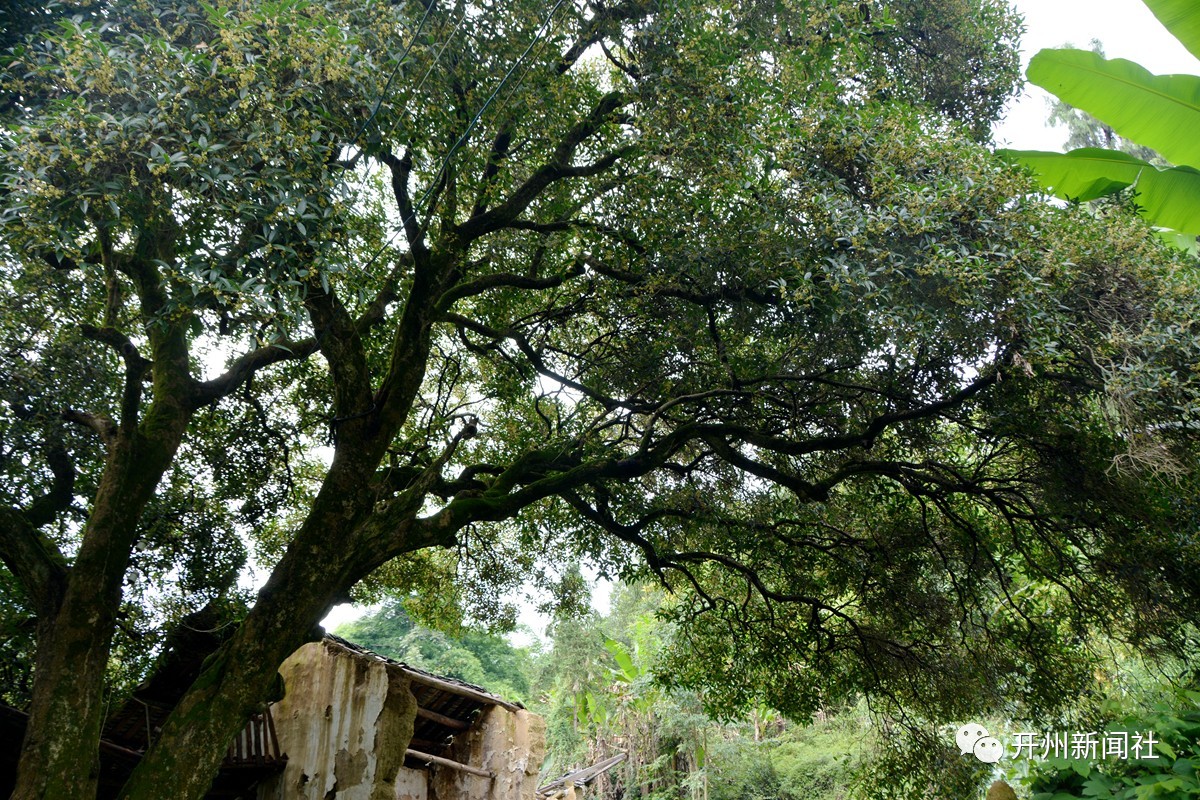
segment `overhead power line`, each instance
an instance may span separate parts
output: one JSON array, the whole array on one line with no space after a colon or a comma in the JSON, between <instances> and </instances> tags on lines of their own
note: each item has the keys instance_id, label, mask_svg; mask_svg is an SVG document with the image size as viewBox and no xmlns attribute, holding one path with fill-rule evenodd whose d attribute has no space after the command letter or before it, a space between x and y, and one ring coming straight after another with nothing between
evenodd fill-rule
<instances>
[{"instance_id":1,"label":"overhead power line","mask_svg":"<svg viewBox=\"0 0 1200 800\"><path fill-rule=\"evenodd\" d=\"M394 80L408 55L419 38L425 24L430 15L437 0L429 0L424 12L415 31L408 44L397 60L384 86L381 90L370 114L350 140L351 144L356 145L360 137L376 116Z\"/></svg>"},{"instance_id":2,"label":"overhead power line","mask_svg":"<svg viewBox=\"0 0 1200 800\"><path fill-rule=\"evenodd\" d=\"M508 70L501 81L491 93L477 112L469 122L464 132L448 151L434 174L422 196L414 206L412 211L401 223L393 234L376 251L366 263L363 268L370 267L417 215L420 207L429 197L456 152L468 139L474 128L500 92L502 91L525 58L542 39L558 9L564 4L565 0L558 0L547 15L532 40Z\"/></svg>"},{"instance_id":3,"label":"overhead power line","mask_svg":"<svg viewBox=\"0 0 1200 800\"><path fill-rule=\"evenodd\" d=\"M449 46L468 15L464 11L436 53L432 61L412 94L418 96L433 71L438 65L442 55ZM354 202L365 187L371 173L369 166L364 171L362 179L351 195L350 201ZM388 127L381 135L381 139L385 139L392 133L399 121L398 117L391 121Z\"/></svg>"}]
</instances>

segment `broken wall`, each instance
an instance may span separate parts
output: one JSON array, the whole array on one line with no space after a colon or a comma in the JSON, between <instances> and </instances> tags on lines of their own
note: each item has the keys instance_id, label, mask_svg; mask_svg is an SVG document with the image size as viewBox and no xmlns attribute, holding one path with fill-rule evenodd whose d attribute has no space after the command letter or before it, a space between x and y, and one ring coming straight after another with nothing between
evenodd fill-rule
<instances>
[{"instance_id":1,"label":"broken wall","mask_svg":"<svg viewBox=\"0 0 1200 800\"><path fill-rule=\"evenodd\" d=\"M446 758L489 771L494 775L491 779L444 767L435 768L429 784L428 800L534 800L537 784L537 779L545 748L545 724L541 717L524 710L510 711L500 706L493 706L487 709L471 729L456 737Z\"/></svg>"},{"instance_id":2,"label":"broken wall","mask_svg":"<svg viewBox=\"0 0 1200 800\"><path fill-rule=\"evenodd\" d=\"M404 797L423 800L421 775L403 768L404 754L412 737L417 706L405 675L381 661L364 658L326 640L304 645L279 668L285 684L285 697L272 709L281 751L289 756L286 769L261 787L258 800L394 800L401 791Z\"/></svg>"}]
</instances>

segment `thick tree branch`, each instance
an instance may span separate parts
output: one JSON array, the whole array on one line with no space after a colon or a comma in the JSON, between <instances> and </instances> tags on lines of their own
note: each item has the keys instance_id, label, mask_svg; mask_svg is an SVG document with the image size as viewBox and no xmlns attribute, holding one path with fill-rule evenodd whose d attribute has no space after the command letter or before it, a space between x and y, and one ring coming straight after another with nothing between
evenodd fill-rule
<instances>
[{"instance_id":1,"label":"thick tree branch","mask_svg":"<svg viewBox=\"0 0 1200 800\"><path fill-rule=\"evenodd\" d=\"M714 290L706 292L689 291L678 286L655 284L653 290L657 296L672 297L706 307L720 301L750 301L763 306L777 307L780 301L777 294L759 291L751 287L724 284ZM583 262L598 273L610 278L635 286L642 286L651 283L651 277L644 274L615 267L593 256L585 256Z\"/></svg>"},{"instance_id":2,"label":"thick tree branch","mask_svg":"<svg viewBox=\"0 0 1200 800\"><path fill-rule=\"evenodd\" d=\"M413 165L411 149L406 149L403 156L399 158L387 150L381 151L377 157L388 167L391 174L391 183L394 197L397 203L409 248L418 261L423 261L429 251L424 240L424 234L411 201L408 184L411 176Z\"/></svg>"},{"instance_id":3,"label":"thick tree branch","mask_svg":"<svg viewBox=\"0 0 1200 800\"><path fill-rule=\"evenodd\" d=\"M998 372L993 369L957 392L941 400L906 410L879 415L866 424L861 430L852 433L810 438L799 440L769 435L745 426L731 423L714 423L701 426L703 432L719 436L736 438L756 447L786 455L801 456L819 452L825 452L859 448L869 449L875 441L886 429L905 422L930 418L959 407L996 382Z\"/></svg>"},{"instance_id":4,"label":"thick tree branch","mask_svg":"<svg viewBox=\"0 0 1200 800\"><path fill-rule=\"evenodd\" d=\"M314 282L309 284L309 295L305 302L315 333L317 345L329 365L333 381L334 393L335 435L337 425L354 420L360 420L374 410L369 372L362 340L354 321L332 291L326 291L318 284Z\"/></svg>"},{"instance_id":5,"label":"thick tree branch","mask_svg":"<svg viewBox=\"0 0 1200 800\"><path fill-rule=\"evenodd\" d=\"M15 509L0 507L0 559L16 579L31 601L38 616L53 616L58 607L67 581L68 571L66 560L53 543L36 529L24 515Z\"/></svg>"},{"instance_id":6,"label":"thick tree branch","mask_svg":"<svg viewBox=\"0 0 1200 800\"><path fill-rule=\"evenodd\" d=\"M524 335L512 329L500 331L453 312L448 312L442 315L443 320L484 336L500 341L507 339L517 344L518 348L538 373L585 395L599 403L608 410L623 407L650 413L653 409L652 405L636 403L632 400L620 400L603 393L550 368Z\"/></svg>"},{"instance_id":7,"label":"thick tree branch","mask_svg":"<svg viewBox=\"0 0 1200 800\"><path fill-rule=\"evenodd\" d=\"M547 222L541 222L519 219L508 223L505 227L512 230L526 230L538 233L545 234L582 229L595 231L618 241L640 254L645 254L645 248L632 232L621 230L605 224L589 220L575 219L564 219ZM584 258L584 264L589 263L589 259Z\"/></svg>"},{"instance_id":8,"label":"thick tree branch","mask_svg":"<svg viewBox=\"0 0 1200 800\"><path fill-rule=\"evenodd\" d=\"M72 409L67 409L62 412L62 418L66 421L81 425L95 432L106 446L111 446L115 441L118 430L117 424L107 415L90 413Z\"/></svg>"},{"instance_id":9,"label":"thick tree branch","mask_svg":"<svg viewBox=\"0 0 1200 800\"><path fill-rule=\"evenodd\" d=\"M318 350L316 338L310 337L299 341L272 344L247 352L235 360L223 374L210 380L197 383L195 389L195 405L207 405L231 394L244 384L255 373L267 367L281 362L306 359Z\"/></svg>"},{"instance_id":10,"label":"thick tree branch","mask_svg":"<svg viewBox=\"0 0 1200 800\"><path fill-rule=\"evenodd\" d=\"M34 528L39 528L52 522L59 514L70 506L74 496L74 490L77 473L69 453L61 441L51 440L46 449L46 457L53 476L52 484L47 492L31 501L25 513L25 517Z\"/></svg>"},{"instance_id":11,"label":"thick tree branch","mask_svg":"<svg viewBox=\"0 0 1200 800\"><path fill-rule=\"evenodd\" d=\"M462 442L474 437L478 430L475 421L470 421L459 430L438 456L429 464L413 472L409 481L395 497L377 504L374 511L355 534L365 541L379 543L363 549L381 563L407 550L413 544L407 539L415 514L419 511L427 496L443 479L441 473Z\"/></svg>"},{"instance_id":12,"label":"thick tree branch","mask_svg":"<svg viewBox=\"0 0 1200 800\"><path fill-rule=\"evenodd\" d=\"M98 327L84 324L80 326L80 330L84 337L110 346L128 363L132 362L142 365L150 363L143 357L127 335L113 327Z\"/></svg>"},{"instance_id":13,"label":"thick tree branch","mask_svg":"<svg viewBox=\"0 0 1200 800\"><path fill-rule=\"evenodd\" d=\"M250 351L237 358L221 376L196 384L195 402L197 406L207 405L233 393L257 372L272 365L286 361L298 361L306 359L318 351L317 340L314 336L297 341L274 343ZM360 337L365 336L372 328L385 320L388 306L397 300L397 289L401 275L413 266L412 254L405 254L385 280L376 295L354 323Z\"/></svg>"},{"instance_id":14,"label":"thick tree branch","mask_svg":"<svg viewBox=\"0 0 1200 800\"><path fill-rule=\"evenodd\" d=\"M415 520L414 527L422 536L442 542L447 546L452 543L457 532L470 523L509 519L530 505L549 497L560 496L584 486L610 480L630 480L643 476L664 465L678 447L683 436L666 437L653 447L634 456L614 457L585 461L567 445L527 452L500 474L484 492L468 491L459 493L441 510L433 515Z\"/></svg>"},{"instance_id":15,"label":"thick tree branch","mask_svg":"<svg viewBox=\"0 0 1200 800\"><path fill-rule=\"evenodd\" d=\"M83 325L80 330L86 338L106 344L113 348L124 360L126 368L118 432L122 429L131 432L136 426L140 407L143 381L148 371L153 365L141 355L137 348L125 334L111 327L98 328L90 325Z\"/></svg>"},{"instance_id":16,"label":"thick tree branch","mask_svg":"<svg viewBox=\"0 0 1200 800\"><path fill-rule=\"evenodd\" d=\"M476 200L470 216L475 217L486 212L488 207L488 192L500 170L500 164L507 157L512 138L511 128L506 127L498 131L493 141L486 165L476 195Z\"/></svg>"},{"instance_id":17,"label":"thick tree branch","mask_svg":"<svg viewBox=\"0 0 1200 800\"><path fill-rule=\"evenodd\" d=\"M655 4L639 0L628 0L611 5L588 3L595 13L591 18L585 21L576 40L568 50L561 56L556 68L558 75L567 72L590 47L597 43L603 43L603 39L614 31L618 31L622 25L648 16L656 10Z\"/></svg>"},{"instance_id":18,"label":"thick tree branch","mask_svg":"<svg viewBox=\"0 0 1200 800\"><path fill-rule=\"evenodd\" d=\"M820 494L814 484L796 476L755 460L738 451L736 447L717 435L705 439L715 452L726 462L746 472L788 489L801 499L820 501L827 499L827 495Z\"/></svg>"}]
</instances>

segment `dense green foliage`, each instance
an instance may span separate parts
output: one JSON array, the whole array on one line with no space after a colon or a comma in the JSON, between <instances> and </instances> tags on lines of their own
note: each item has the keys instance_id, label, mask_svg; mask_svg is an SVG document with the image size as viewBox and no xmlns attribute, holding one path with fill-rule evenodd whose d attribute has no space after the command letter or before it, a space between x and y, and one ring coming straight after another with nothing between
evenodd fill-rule
<instances>
[{"instance_id":1,"label":"dense green foliage","mask_svg":"<svg viewBox=\"0 0 1200 800\"><path fill-rule=\"evenodd\" d=\"M705 713L699 695L670 686L670 676L654 672L662 646L674 636L674 626L661 618L660 611L674 602L656 587L617 585L612 596L612 610L607 615L591 614L558 619L550 629L551 645L537 660L536 686L542 701L534 708L546 716L548 754L543 776L548 778L623 752L629 759L590 789L591 796L605 798L707 798L711 800L833 800L846 797L861 782L868 762L882 755L873 726L864 708L847 707L840 713L822 711L814 718L792 723L765 706L720 721Z\"/></svg>"},{"instance_id":2,"label":"dense green foliage","mask_svg":"<svg viewBox=\"0 0 1200 800\"><path fill-rule=\"evenodd\" d=\"M1200 691L1179 691L1170 703L1160 703L1109 721L1103 728L1105 734L1134 736L1153 731L1156 742L1153 748L1158 757L1150 759L1122 758L1097 759L1093 757L1052 758L1034 763L1030 778L1033 800L1077 800L1081 798L1112 798L1116 800L1145 800L1149 798L1169 798L1181 800L1200 797L1200 777L1196 774L1200 763Z\"/></svg>"},{"instance_id":3,"label":"dense green foliage","mask_svg":"<svg viewBox=\"0 0 1200 800\"><path fill-rule=\"evenodd\" d=\"M110 0L74 16L37 17L0 65L5 104L0 149L0 536L6 633L37 634L18 798L90 797L107 690L144 672L150 645L186 611L220 600L228 638L184 695L124 789L128 800L201 798L229 740L274 689L276 668L337 601L395 589L419 615L505 623L522 581L576 595L575 562L672 588L671 637L599 640L579 657L598 679L619 668L623 691L592 693L587 715L621 720L621 737L645 740L651 785L700 765L705 726L655 722L675 702L684 721L771 707L798 719L866 694L936 723L1023 700L1037 710L1065 702L1090 675L1086 646L1097 624L1147 647L1180 648L1179 619L1197 618L1194 452L1200 392L1196 265L1156 244L1135 217L1062 212L1030 200L1030 184L977 143L1015 83L1015 19L994 0L653 2L388 3L383 0ZM251 556L266 579L243 607L237 582ZM650 680L648 657L657 651L673 688ZM586 668L568 682L577 699L594 688Z\"/></svg>"},{"instance_id":4,"label":"dense green foliage","mask_svg":"<svg viewBox=\"0 0 1200 800\"><path fill-rule=\"evenodd\" d=\"M617 585L609 614L590 613L558 619L551 628L551 645L525 664L536 699L532 707L547 718L548 748L543 780L623 752L629 759L590 789L596 798L707 798L713 800L844 800L848 798L977 797L996 776L991 767L961 754L953 742L955 725L926 725L908 715L901 718L870 711L866 702L824 709L806 720L787 720L770 708L758 707L743 715L716 719L704 713L699 695L670 686L672 676L655 672L661 650L677 631L660 613L677 601L652 586ZM1085 693L1074 700L1064 717L1050 718L1013 704L1004 715L975 720L1002 737L1008 752L997 768L1022 796L1038 800L1085 800L1092 797L1151 798L1193 797L1200 744L1200 693L1185 688L1196 680L1188 661L1147 662L1110 647ZM1041 731L1126 731L1129 744L1145 733L1153 736L1158 759L1149 760L1110 755L1106 760L1097 744L1095 758L1066 758L1036 755ZM1038 731L1031 753L1013 752L1014 731ZM367 617L368 630L382 617Z\"/></svg>"}]
</instances>

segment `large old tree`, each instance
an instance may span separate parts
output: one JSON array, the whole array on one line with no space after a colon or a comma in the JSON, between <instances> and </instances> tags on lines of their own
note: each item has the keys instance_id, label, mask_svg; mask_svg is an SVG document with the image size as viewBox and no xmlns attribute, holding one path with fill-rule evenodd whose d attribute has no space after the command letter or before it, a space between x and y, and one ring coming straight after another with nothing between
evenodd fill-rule
<instances>
[{"instance_id":1,"label":"large old tree","mask_svg":"<svg viewBox=\"0 0 1200 800\"><path fill-rule=\"evenodd\" d=\"M0 206L0 596L11 702L28 702L16 798L94 797L97 750L108 692L144 674L146 642L201 605L226 609L226 637L125 786L125 798L201 798L231 737L273 692L277 666L364 580L412 594L415 607L502 615L505 591L546 566L588 558L606 572L662 579L678 593L680 680L708 688L714 703L765 700L798 715L843 692L876 692L950 716L1021 699L1049 705L1081 677L1075 650L1095 623L1149 645L1172 645L1178 618L1196 617L1190 439L1198 413L1195 272L1117 208L1103 217L1051 210L1027 198L1028 184L977 145L1015 81L1014 20L992 0L841 2L834 0L404 3L375 0L112 0L52 13L22 5L26 35L4 56ZM236 601L249 547L269 576L243 609Z\"/></svg>"}]
</instances>

